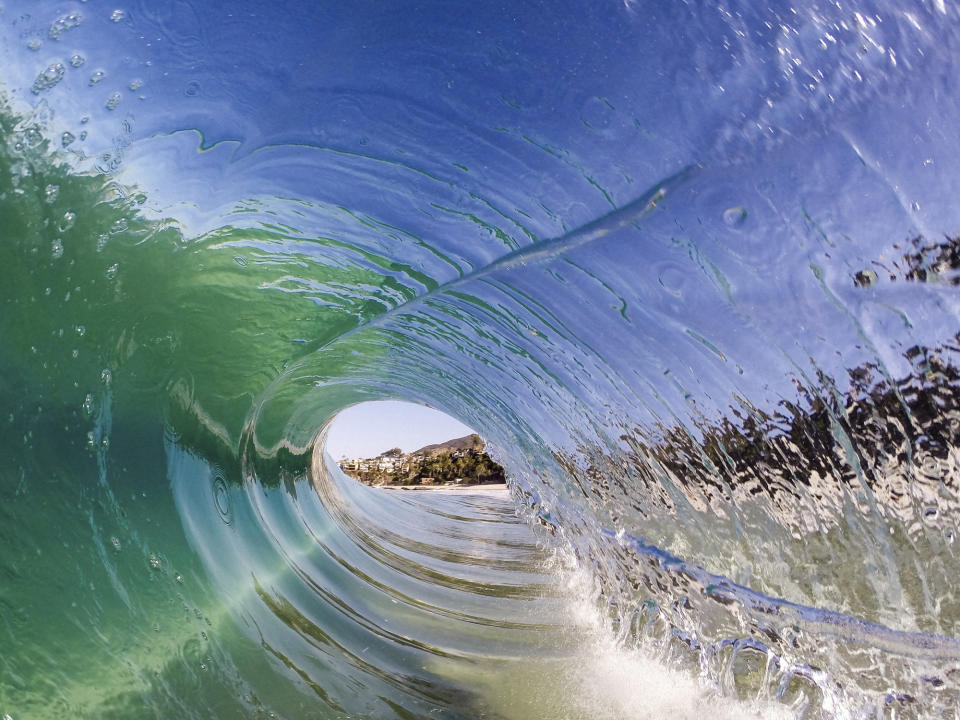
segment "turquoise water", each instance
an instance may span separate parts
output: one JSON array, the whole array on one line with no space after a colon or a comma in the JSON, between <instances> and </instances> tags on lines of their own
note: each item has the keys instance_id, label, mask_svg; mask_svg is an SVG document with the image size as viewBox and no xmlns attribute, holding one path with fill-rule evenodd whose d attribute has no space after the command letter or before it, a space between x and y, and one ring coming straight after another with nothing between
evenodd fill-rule
<instances>
[{"instance_id":1,"label":"turquoise water","mask_svg":"<svg viewBox=\"0 0 960 720\"><path fill-rule=\"evenodd\" d=\"M956 9L941 2L657 7L651 3L286 5L151 3L111 6L89 3L5 3L0 12L0 453L0 712L10 717L559 718L941 718L960 714L960 609L957 590L960 280L956 60L960 38ZM343 407L378 398L425 402L477 429L509 474L509 492L455 494L378 491L347 481L324 451L324 428Z\"/></svg>"}]
</instances>

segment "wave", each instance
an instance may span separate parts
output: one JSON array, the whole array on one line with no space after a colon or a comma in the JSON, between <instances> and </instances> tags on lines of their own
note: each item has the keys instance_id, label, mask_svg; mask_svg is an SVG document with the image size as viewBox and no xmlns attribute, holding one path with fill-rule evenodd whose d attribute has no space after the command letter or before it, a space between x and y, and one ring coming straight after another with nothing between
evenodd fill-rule
<instances>
[{"instance_id":1,"label":"wave","mask_svg":"<svg viewBox=\"0 0 960 720\"><path fill-rule=\"evenodd\" d=\"M1 711L12 718L76 716L475 718L793 717L798 718L948 717L960 707L957 577L960 219L955 201L957 10L940 2L656 7L648 4L370 7L147 4L108 8L93 1L72 7L10 2L1 15L5 94L0 114L0 385L3 464L0 474ZM324 452L325 428L342 408L380 398L428 403L478 430L509 475L509 494L381 492L348 481Z\"/></svg>"}]
</instances>

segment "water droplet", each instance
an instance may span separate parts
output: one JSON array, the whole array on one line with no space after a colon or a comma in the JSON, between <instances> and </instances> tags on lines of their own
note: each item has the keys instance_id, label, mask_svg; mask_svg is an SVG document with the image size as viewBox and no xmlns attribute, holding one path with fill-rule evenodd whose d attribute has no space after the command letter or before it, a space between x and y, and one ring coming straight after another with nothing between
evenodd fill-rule
<instances>
[{"instance_id":1,"label":"water droplet","mask_svg":"<svg viewBox=\"0 0 960 720\"><path fill-rule=\"evenodd\" d=\"M218 475L214 480L213 494L215 507L224 523L228 525L232 524L232 505L230 495L225 480Z\"/></svg>"},{"instance_id":2,"label":"water droplet","mask_svg":"<svg viewBox=\"0 0 960 720\"><path fill-rule=\"evenodd\" d=\"M727 209L723 214L723 222L730 227L740 227L745 221L747 217L747 210L743 207L738 206Z\"/></svg>"},{"instance_id":3,"label":"water droplet","mask_svg":"<svg viewBox=\"0 0 960 720\"><path fill-rule=\"evenodd\" d=\"M65 68L62 63L53 63L39 73L34 82L31 89L34 94L38 94L53 87L58 84L65 74Z\"/></svg>"},{"instance_id":4,"label":"water droplet","mask_svg":"<svg viewBox=\"0 0 960 720\"><path fill-rule=\"evenodd\" d=\"M44 198L46 202L52 204L58 199L59 195L59 185L50 184L45 187L44 194Z\"/></svg>"},{"instance_id":5,"label":"water droplet","mask_svg":"<svg viewBox=\"0 0 960 720\"><path fill-rule=\"evenodd\" d=\"M878 282L878 277L876 272L869 268L857 272L854 277L854 284L859 287L870 287L874 285Z\"/></svg>"},{"instance_id":6,"label":"water droplet","mask_svg":"<svg viewBox=\"0 0 960 720\"><path fill-rule=\"evenodd\" d=\"M136 91L140 89L144 85L143 80L138 78L130 82L128 87L130 91Z\"/></svg>"},{"instance_id":7,"label":"water droplet","mask_svg":"<svg viewBox=\"0 0 960 720\"><path fill-rule=\"evenodd\" d=\"M106 277L109 279L113 279L116 275L118 271L118 264L113 264L107 268L106 273Z\"/></svg>"},{"instance_id":8,"label":"water droplet","mask_svg":"<svg viewBox=\"0 0 960 720\"><path fill-rule=\"evenodd\" d=\"M104 79L106 75L105 71L98 69L91 76L89 82L89 86L94 86L100 83Z\"/></svg>"},{"instance_id":9,"label":"water droplet","mask_svg":"<svg viewBox=\"0 0 960 720\"><path fill-rule=\"evenodd\" d=\"M72 67L77 68L81 66L85 63L85 58L78 54L74 54L70 57L69 61Z\"/></svg>"},{"instance_id":10,"label":"water droplet","mask_svg":"<svg viewBox=\"0 0 960 720\"><path fill-rule=\"evenodd\" d=\"M64 253L64 247L62 241L59 239L54 239L51 244L51 253L54 259L58 259L62 257Z\"/></svg>"},{"instance_id":11,"label":"water droplet","mask_svg":"<svg viewBox=\"0 0 960 720\"><path fill-rule=\"evenodd\" d=\"M64 214L58 226L58 229L61 233L69 231L75 224L76 218L76 214L71 211L64 212Z\"/></svg>"},{"instance_id":12,"label":"water droplet","mask_svg":"<svg viewBox=\"0 0 960 720\"><path fill-rule=\"evenodd\" d=\"M126 18L126 12L121 9L116 9L111 13L110 20L113 22L118 23L122 21Z\"/></svg>"},{"instance_id":13,"label":"water droplet","mask_svg":"<svg viewBox=\"0 0 960 720\"><path fill-rule=\"evenodd\" d=\"M114 110L119 104L121 100L121 96L118 92L114 92L109 98L105 106L107 110Z\"/></svg>"},{"instance_id":14,"label":"water droplet","mask_svg":"<svg viewBox=\"0 0 960 720\"><path fill-rule=\"evenodd\" d=\"M61 143L62 147L66 148L75 141L76 137L71 133L69 131L65 131L61 137Z\"/></svg>"}]
</instances>

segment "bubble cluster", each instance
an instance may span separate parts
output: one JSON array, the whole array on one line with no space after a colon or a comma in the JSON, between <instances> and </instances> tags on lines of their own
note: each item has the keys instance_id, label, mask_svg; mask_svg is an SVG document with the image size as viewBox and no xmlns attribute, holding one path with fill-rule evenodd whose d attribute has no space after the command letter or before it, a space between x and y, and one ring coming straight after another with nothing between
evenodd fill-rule
<instances>
[{"instance_id":1,"label":"bubble cluster","mask_svg":"<svg viewBox=\"0 0 960 720\"><path fill-rule=\"evenodd\" d=\"M58 40L61 36L65 32L80 25L82 18L79 14L73 13L69 13L58 18L51 24L48 35L51 40Z\"/></svg>"},{"instance_id":2,"label":"bubble cluster","mask_svg":"<svg viewBox=\"0 0 960 720\"><path fill-rule=\"evenodd\" d=\"M32 93L36 95L49 89L55 86L61 81L65 74L65 68L62 63L57 62L50 65L38 74L31 88Z\"/></svg>"}]
</instances>

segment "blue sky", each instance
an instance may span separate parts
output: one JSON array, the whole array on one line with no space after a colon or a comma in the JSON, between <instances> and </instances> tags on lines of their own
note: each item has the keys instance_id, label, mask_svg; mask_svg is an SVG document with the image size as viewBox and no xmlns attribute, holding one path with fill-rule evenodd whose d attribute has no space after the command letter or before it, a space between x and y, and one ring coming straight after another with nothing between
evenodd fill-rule
<instances>
[{"instance_id":1,"label":"blue sky","mask_svg":"<svg viewBox=\"0 0 960 720\"><path fill-rule=\"evenodd\" d=\"M473 430L444 413L425 406L399 401L378 401L358 404L343 411L332 422L328 432L326 449L335 460L344 457L373 457L392 447L399 447L405 452L410 452L423 446L470 434Z\"/></svg>"}]
</instances>

